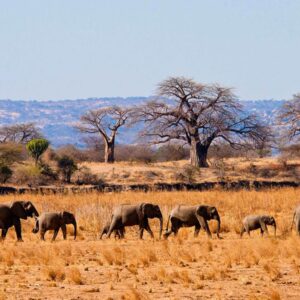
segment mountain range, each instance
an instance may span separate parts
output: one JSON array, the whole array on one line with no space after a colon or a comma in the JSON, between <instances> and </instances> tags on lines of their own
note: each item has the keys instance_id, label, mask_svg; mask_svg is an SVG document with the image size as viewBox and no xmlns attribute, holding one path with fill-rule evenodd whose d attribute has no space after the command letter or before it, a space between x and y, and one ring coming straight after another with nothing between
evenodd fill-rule
<instances>
[{"instance_id":1,"label":"mountain range","mask_svg":"<svg viewBox=\"0 0 300 300\"><path fill-rule=\"evenodd\" d=\"M50 140L51 144L56 147L68 144L72 144L81 147L84 145L82 138L82 134L77 131L74 126L79 120L81 115L89 110L112 105L124 106L139 105L148 101L151 97L130 97L126 98L117 97L113 98L92 98L72 100L39 101L35 100L26 101L22 100L0 100L0 125L6 125L18 123L34 122L46 138ZM273 125L275 120L276 113L285 100L244 100L240 102L244 105L245 111L257 114L263 121L269 125ZM126 135L119 133L117 143L134 143L139 129L136 126L131 128L122 128L123 133L126 129Z\"/></svg>"}]
</instances>

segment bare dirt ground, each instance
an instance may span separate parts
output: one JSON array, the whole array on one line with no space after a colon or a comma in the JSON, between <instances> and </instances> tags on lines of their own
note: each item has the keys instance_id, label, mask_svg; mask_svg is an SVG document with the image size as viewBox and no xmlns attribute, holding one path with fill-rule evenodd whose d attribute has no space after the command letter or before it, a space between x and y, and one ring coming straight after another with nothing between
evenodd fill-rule
<instances>
[{"instance_id":1,"label":"bare dirt ground","mask_svg":"<svg viewBox=\"0 0 300 300\"><path fill-rule=\"evenodd\" d=\"M125 193L40 196L36 195L16 196L3 196L0 201L5 202L23 198L32 200L40 212L68 210L76 214L79 227L78 239L74 242L72 234L72 226L68 227L68 240L63 242L61 231L56 242L49 242L53 233L48 233L46 242L39 241L39 236L31 233L34 223L32 219L22 220L24 243L16 243L13 227L9 231L9 236L0 246L0 299L155 299L299 299L300 291L300 240L295 233L290 231L293 209L299 201L300 190L290 188L281 190L228 192L222 191L194 192L179 192ZM218 240L214 234L210 241L203 231L198 238L193 238L193 228L181 229L178 237L170 237L168 241L158 239L158 220L151 220L150 224L157 237L152 241L146 232L144 240L140 241L137 236L137 228L133 227L126 230L126 240L105 239L98 241L100 228L109 218L112 207L120 203L137 203L142 201L158 203L162 210L166 224L168 213L174 205L181 203L192 204L215 204L221 216L222 239ZM258 232L253 232L252 237L245 236L241 240L238 235L242 218L249 213L270 213L276 218L278 225L278 233L276 238L270 228L270 236L261 238ZM213 220L210 225L214 232L215 225Z\"/></svg>"}]
</instances>

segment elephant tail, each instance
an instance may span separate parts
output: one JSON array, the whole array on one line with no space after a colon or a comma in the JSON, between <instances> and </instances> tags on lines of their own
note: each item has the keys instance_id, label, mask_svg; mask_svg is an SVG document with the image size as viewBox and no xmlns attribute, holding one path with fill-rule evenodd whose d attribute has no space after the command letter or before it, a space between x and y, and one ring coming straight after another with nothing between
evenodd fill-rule
<instances>
[{"instance_id":1,"label":"elephant tail","mask_svg":"<svg viewBox=\"0 0 300 300\"><path fill-rule=\"evenodd\" d=\"M290 230L292 230L293 226L296 213L296 212L295 210L292 221L291 228Z\"/></svg>"},{"instance_id":2,"label":"elephant tail","mask_svg":"<svg viewBox=\"0 0 300 300\"><path fill-rule=\"evenodd\" d=\"M169 223L171 216L172 215L169 215L167 223L166 232L168 231Z\"/></svg>"}]
</instances>

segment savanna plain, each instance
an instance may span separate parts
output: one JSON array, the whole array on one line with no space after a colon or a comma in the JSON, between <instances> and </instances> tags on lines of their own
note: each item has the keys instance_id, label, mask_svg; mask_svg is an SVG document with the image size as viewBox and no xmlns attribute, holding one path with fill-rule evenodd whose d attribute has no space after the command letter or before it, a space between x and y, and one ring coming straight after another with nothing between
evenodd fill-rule
<instances>
[{"instance_id":1,"label":"savanna plain","mask_svg":"<svg viewBox=\"0 0 300 300\"><path fill-rule=\"evenodd\" d=\"M74 242L72 225L68 226L67 240L63 241L61 230L55 242L51 242L52 232L46 233L46 242L40 241L39 236L31 232L34 226L34 219L22 220L23 243L16 242L14 228L10 229L7 238L0 246L0 299L168 299L300 299L300 240L294 230L290 230L294 208L299 202L300 189L286 188L259 191L249 190L232 191L216 190L201 192L148 192L97 193L54 195L7 195L0 198L1 203L16 200L31 200L40 212L66 210L75 213L78 225L78 237ZM159 220L150 220L150 225L155 234L153 241L146 231L143 240L138 240L138 227L126 228L125 239L119 240L114 238L99 240L99 234L102 227L110 218L112 209L116 204L150 202L159 204L163 213L165 229L168 214L176 204L207 204L217 206L221 219L221 235L222 239L218 240L214 234L212 239L208 239L204 231L195 239L193 235L194 228L181 228L177 237L171 236L168 240L158 239ZM269 236L261 237L259 232L252 232L251 237L244 235L242 240L239 236L241 221L247 214L272 214L277 220L277 236L274 237L273 230L269 227ZM208 223L213 232L217 228L214 220Z\"/></svg>"}]
</instances>

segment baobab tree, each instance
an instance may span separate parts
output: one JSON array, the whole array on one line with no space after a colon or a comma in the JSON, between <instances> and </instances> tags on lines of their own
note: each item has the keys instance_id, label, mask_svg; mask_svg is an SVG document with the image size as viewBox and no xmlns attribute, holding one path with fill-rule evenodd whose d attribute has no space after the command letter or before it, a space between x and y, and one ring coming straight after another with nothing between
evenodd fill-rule
<instances>
[{"instance_id":1,"label":"baobab tree","mask_svg":"<svg viewBox=\"0 0 300 300\"><path fill-rule=\"evenodd\" d=\"M300 141L300 93L294 95L292 100L286 102L283 106L279 115L279 120L281 124L286 126L287 130L286 129L287 136L289 140Z\"/></svg>"},{"instance_id":2,"label":"baobab tree","mask_svg":"<svg viewBox=\"0 0 300 300\"><path fill-rule=\"evenodd\" d=\"M208 167L207 156L209 147L218 140L223 140L234 148L248 147L259 143L264 140L267 134L267 130L260 124L254 115L248 115L243 111L242 106L230 89L215 84L211 85L200 84L190 79L182 77L173 77L161 82L158 86L156 99L146 104L140 108L137 114L138 119L145 122L145 130L143 130L142 135L148 137L152 143L156 144L168 142L172 140L178 140L190 145L190 160L192 165L198 167Z\"/></svg>"},{"instance_id":3,"label":"baobab tree","mask_svg":"<svg viewBox=\"0 0 300 300\"><path fill-rule=\"evenodd\" d=\"M131 110L128 108L122 108L117 106L113 106L89 111L80 117L81 124L76 127L82 132L89 134L98 134L99 137L103 139L104 144L105 148L105 155L104 160L108 163L112 163L115 161L114 152L116 136L119 129L125 124L128 119L130 115Z\"/></svg>"}]
</instances>

